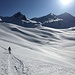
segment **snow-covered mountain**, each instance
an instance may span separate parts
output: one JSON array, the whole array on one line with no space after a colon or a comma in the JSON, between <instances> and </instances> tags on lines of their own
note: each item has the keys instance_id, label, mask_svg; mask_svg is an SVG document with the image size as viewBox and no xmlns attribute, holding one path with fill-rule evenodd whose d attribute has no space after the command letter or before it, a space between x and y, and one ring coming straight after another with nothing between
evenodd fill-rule
<instances>
[{"instance_id":1,"label":"snow-covered mountain","mask_svg":"<svg viewBox=\"0 0 75 75\"><path fill-rule=\"evenodd\" d=\"M36 18L37 17L33 18L32 19L32 20L36 20L37 22L41 22L42 23L51 19L56 19L56 15L55 15L51 13L47 15L42 17Z\"/></svg>"},{"instance_id":2,"label":"snow-covered mountain","mask_svg":"<svg viewBox=\"0 0 75 75\"><path fill-rule=\"evenodd\" d=\"M75 17L70 14L65 12L66 13L60 14L62 15L57 15L51 14L51 13L45 16L37 18L32 18L32 20L34 20L38 22L41 22L43 26L55 28L59 28L60 29L74 27L75 25Z\"/></svg>"},{"instance_id":3,"label":"snow-covered mountain","mask_svg":"<svg viewBox=\"0 0 75 75\"><path fill-rule=\"evenodd\" d=\"M18 19L23 20L27 20L26 16L24 15L20 12L17 13L12 16L15 17Z\"/></svg>"},{"instance_id":4,"label":"snow-covered mountain","mask_svg":"<svg viewBox=\"0 0 75 75\"><path fill-rule=\"evenodd\" d=\"M35 21L29 20L31 19L25 18L27 17L20 12L17 12L17 13L10 17L1 17L1 20L3 21L0 21L1 22L3 22L15 24L20 25L24 27L33 27L31 28L35 27L34 28L38 26L39 25L40 27L40 23L39 23Z\"/></svg>"},{"instance_id":5,"label":"snow-covered mountain","mask_svg":"<svg viewBox=\"0 0 75 75\"><path fill-rule=\"evenodd\" d=\"M31 23L33 23L34 26L37 22L27 19L26 17L22 18L21 15L19 18L19 16L13 19L11 19L13 16L12 17L2 17L0 23L0 75L75 75L75 27L73 27L65 29L56 29L48 27L43 26L39 26L39 24L38 23L36 27L32 27ZM24 26L20 24L18 24L19 20L21 22L22 19L26 24L29 23L30 25L30 27ZM9 45L11 48L11 54L8 53L8 49ZM11 23L11 20L13 21ZM17 23L14 23L16 22L17 20ZM2 19L4 18L4 20Z\"/></svg>"}]
</instances>

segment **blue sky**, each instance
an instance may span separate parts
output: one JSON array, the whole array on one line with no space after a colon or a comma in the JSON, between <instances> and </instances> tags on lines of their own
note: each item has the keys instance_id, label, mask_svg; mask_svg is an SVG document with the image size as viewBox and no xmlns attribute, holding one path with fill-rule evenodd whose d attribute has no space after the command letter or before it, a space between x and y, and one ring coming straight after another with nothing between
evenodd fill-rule
<instances>
[{"instance_id":1,"label":"blue sky","mask_svg":"<svg viewBox=\"0 0 75 75\"><path fill-rule=\"evenodd\" d=\"M75 16L75 3L74 5L75 1L75 0L71 0L73 1L70 5L66 6L62 5L60 2L60 0L0 0L0 16L10 16L14 14L15 13L20 11L21 12L29 18L36 17L38 17L49 14L50 13L56 14L56 15L66 12L68 12Z\"/></svg>"}]
</instances>

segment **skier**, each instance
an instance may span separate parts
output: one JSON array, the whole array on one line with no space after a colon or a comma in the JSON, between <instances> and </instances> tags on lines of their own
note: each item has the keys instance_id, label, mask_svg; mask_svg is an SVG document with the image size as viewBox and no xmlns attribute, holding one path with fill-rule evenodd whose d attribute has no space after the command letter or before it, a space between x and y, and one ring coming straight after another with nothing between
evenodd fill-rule
<instances>
[{"instance_id":1,"label":"skier","mask_svg":"<svg viewBox=\"0 0 75 75\"><path fill-rule=\"evenodd\" d=\"M11 47L8 48L9 54L11 54Z\"/></svg>"}]
</instances>

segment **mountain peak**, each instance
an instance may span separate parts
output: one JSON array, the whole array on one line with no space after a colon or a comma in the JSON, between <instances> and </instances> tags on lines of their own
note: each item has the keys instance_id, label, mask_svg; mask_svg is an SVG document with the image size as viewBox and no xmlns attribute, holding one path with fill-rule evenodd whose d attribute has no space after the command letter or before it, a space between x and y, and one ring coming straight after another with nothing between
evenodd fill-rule
<instances>
[{"instance_id":1,"label":"mountain peak","mask_svg":"<svg viewBox=\"0 0 75 75\"><path fill-rule=\"evenodd\" d=\"M64 14L63 12L63 15L68 16L73 16L69 13L65 12Z\"/></svg>"},{"instance_id":2,"label":"mountain peak","mask_svg":"<svg viewBox=\"0 0 75 75\"><path fill-rule=\"evenodd\" d=\"M66 12L60 15L58 15L58 17L63 18L63 17L68 18L75 17L73 16L69 13Z\"/></svg>"},{"instance_id":3,"label":"mountain peak","mask_svg":"<svg viewBox=\"0 0 75 75\"><path fill-rule=\"evenodd\" d=\"M21 12L17 12L17 13L13 15L16 17L23 15Z\"/></svg>"},{"instance_id":4,"label":"mountain peak","mask_svg":"<svg viewBox=\"0 0 75 75\"><path fill-rule=\"evenodd\" d=\"M52 13L47 14L53 16L55 15Z\"/></svg>"},{"instance_id":5,"label":"mountain peak","mask_svg":"<svg viewBox=\"0 0 75 75\"><path fill-rule=\"evenodd\" d=\"M15 17L19 19L26 20L27 20L26 16L21 13L22 12L17 12L17 13L13 15Z\"/></svg>"}]
</instances>

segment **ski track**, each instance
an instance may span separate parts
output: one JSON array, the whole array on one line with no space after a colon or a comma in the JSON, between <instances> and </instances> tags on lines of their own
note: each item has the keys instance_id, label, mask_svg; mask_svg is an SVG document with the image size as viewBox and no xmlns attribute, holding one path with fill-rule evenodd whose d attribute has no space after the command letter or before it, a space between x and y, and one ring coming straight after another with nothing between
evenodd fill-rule
<instances>
[{"instance_id":1,"label":"ski track","mask_svg":"<svg viewBox=\"0 0 75 75\"><path fill-rule=\"evenodd\" d=\"M9 75L22 75L23 73L23 69L24 67L22 61L14 56L15 55L9 54L8 65L8 67Z\"/></svg>"},{"instance_id":2,"label":"ski track","mask_svg":"<svg viewBox=\"0 0 75 75\"><path fill-rule=\"evenodd\" d=\"M10 61L11 59L9 54L8 59L8 74L10 75L14 75L12 70L13 70L11 66L11 62Z\"/></svg>"},{"instance_id":3,"label":"ski track","mask_svg":"<svg viewBox=\"0 0 75 75\"><path fill-rule=\"evenodd\" d=\"M6 55L0 52L1 53L0 56L0 75L8 75L8 63L7 58L8 60L8 55L6 53Z\"/></svg>"}]
</instances>

